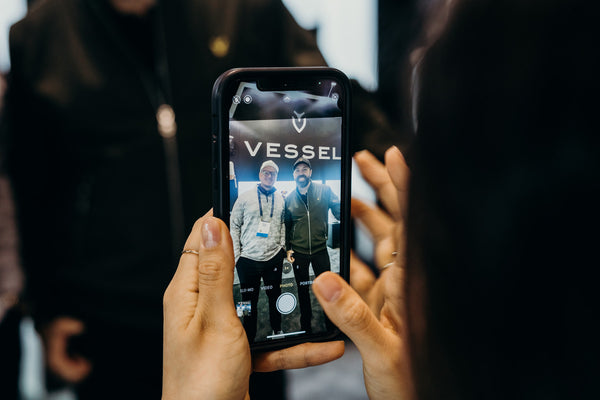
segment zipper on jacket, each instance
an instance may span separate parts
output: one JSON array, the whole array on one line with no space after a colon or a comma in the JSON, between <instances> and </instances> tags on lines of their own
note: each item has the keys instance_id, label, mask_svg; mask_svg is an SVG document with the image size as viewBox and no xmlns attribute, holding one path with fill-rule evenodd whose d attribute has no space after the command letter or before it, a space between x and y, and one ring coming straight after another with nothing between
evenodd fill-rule
<instances>
[{"instance_id":1,"label":"zipper on jacket","mask_svg":"<svg viewBox=\"0 0 600 400\"><path fill-rule=\"evenodd\" d=\"M307 204L305 204L305 206L307 210L308 228L308 232L309 236L308 238L309 248L309 255L312 255L312 238L311 231L310 214L310 210L309 208L310 202L308 194L308 190L307 192Z\"/></svg>"}]
</instances>

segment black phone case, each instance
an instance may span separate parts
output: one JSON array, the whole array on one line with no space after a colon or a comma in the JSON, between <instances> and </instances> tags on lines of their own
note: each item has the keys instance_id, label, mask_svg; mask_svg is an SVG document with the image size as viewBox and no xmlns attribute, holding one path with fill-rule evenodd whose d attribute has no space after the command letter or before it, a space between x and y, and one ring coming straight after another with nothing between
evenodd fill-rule
<instances>
[{"instance_id":1,"label":"black phone case","mask_svg":"<svg viewBox=\"0 0 600 400\"><path fill-rule=\"evenodd\" d=\"M347 76L337 69L325 67L290 67L288 68L237 68L226 71L215 81L212 93L212 170L213 192L213 215L223 220L229 226L228 216L229 210L229 117L227 112L230 100L226 93L229 87L239 81L262 81L266 87L279 88L286 82L285 89L302 89L306 82L321 79L334 78L344 90L342 109L343 113L341 137L342 162L341 181L340 242L340 276L349 282L350 266L350 242L351 232L350 209L350 184L351 180L350 129L351 87ZM251 343L251 350L259 352L284 348L306 342L318 342L334 340L341 332L336 328L324 333L303 335L267 342Z\"/></svg>"}]
</instances>

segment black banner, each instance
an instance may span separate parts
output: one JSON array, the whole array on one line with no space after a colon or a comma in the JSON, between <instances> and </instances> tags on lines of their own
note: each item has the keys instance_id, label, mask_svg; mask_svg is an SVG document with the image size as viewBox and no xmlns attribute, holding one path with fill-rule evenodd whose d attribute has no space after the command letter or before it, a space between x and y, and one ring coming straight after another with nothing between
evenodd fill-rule
<instances>
[{"instance_id":1,"label":"black banner","mask_svg":"<svg viewBox=\"0 0 600 400\"><path fill-rule=\"evenodd\" d=\"M305 118L303 114L294 113L287 119L230 121L230 159L233 163L236 177L238 181L257 181L260 166L265 160L270 160L276 163L279 168L278 181L293 180L293 164L300 156L310 160L312 169L312 178L316 180L339 180L341 172L341 117L321 118Z\"/></svg>"}]
</instances>

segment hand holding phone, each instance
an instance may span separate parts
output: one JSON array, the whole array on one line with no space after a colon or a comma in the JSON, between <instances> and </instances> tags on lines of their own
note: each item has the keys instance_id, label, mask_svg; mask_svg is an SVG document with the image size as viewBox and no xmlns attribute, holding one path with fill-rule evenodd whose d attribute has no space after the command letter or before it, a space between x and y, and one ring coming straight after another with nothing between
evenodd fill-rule
<instances>
[{"instance_id":1,"label":"hand holding phone","mask_svg":"<svg viewBox=\"0 0 600 400\"><path fill-rule=\"evenodd\" d=\"M251 356L242 325L234 310L232 286L234 261L230 236L224 223L209 213L197 221L187 241L176 272L167 289L164 296L163 398L184 399L200 396L204 398L239 399L247 396L250 373L253 369L260 372L298 368L321 364L341 357L344 351L344 343L340 341L324 343L306 343L286 349Z\"/></svg>"},{"instance_id":2,"label":"hand holding phone","mask_svg":"<svg viewBox=\"0 0 600 400\"><path fill-rule=\"evenodd\" d=\"M224 220L230 229L236 261L233 291L237 314L242 322L252 349L260 351L285 347L308 341L332 340L338 333L318 304L312 291L312 279L326 271L333 271L347 280L349 273L349 234L350 184L349 127L350 86L345 75L331 68L259 68L229 70L216 81L213 91L213 163L215 215ZM231 179L233 169L235 180Z\"/></svg>"}]
</instances>

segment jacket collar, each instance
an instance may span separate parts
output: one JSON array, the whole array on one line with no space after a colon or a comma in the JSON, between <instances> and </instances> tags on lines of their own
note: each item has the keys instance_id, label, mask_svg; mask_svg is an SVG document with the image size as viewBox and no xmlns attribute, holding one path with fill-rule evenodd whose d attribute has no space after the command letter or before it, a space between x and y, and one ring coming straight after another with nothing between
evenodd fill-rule
<instances>
[{"instance_id":1,"label":"jacket collar","mask_svg":"<svg viewBox=\"0 0 600 400\"><path fill-rule=\"evenodd\" d=\"M263 188L259 183L257 186L257 187L260 192L266 196L273 194L277 189L277 188L273 186L270 190L267 190Z\"/></svg>"},{"instance_id":2,"label":"jacket collar","mask_svg":"<svg viewBox=\"0 0 600 400\"><path fill-rule=\"evenodd\" d=\"M313 184L311 179L309 179L309 185L306 193L308 196L308 193L312 191L312 188ZM300 197L302 195L299 190L298 186L296 186L296 191Z\"/></svg>"}]
</instances>

